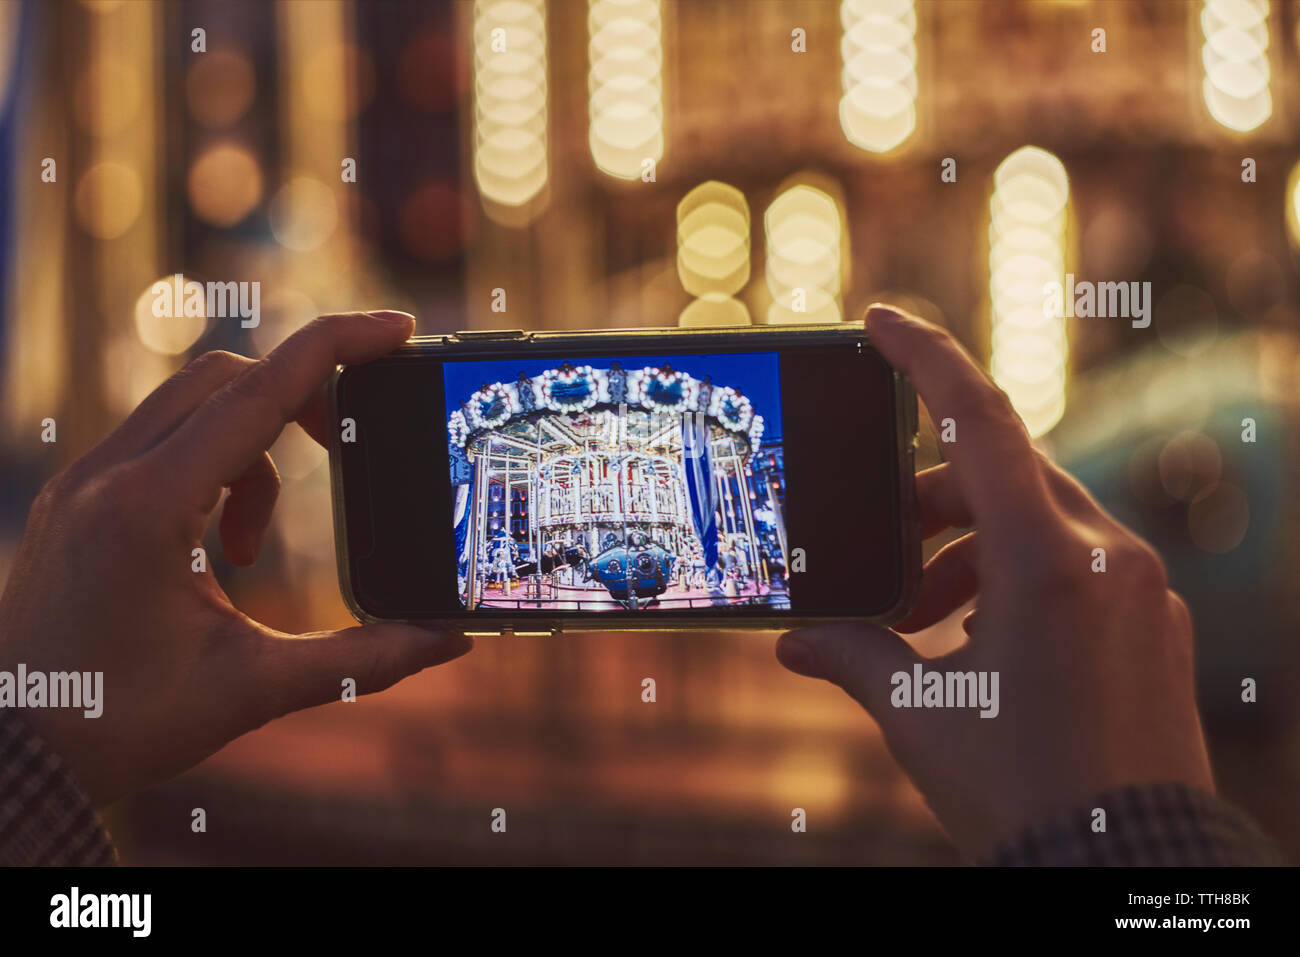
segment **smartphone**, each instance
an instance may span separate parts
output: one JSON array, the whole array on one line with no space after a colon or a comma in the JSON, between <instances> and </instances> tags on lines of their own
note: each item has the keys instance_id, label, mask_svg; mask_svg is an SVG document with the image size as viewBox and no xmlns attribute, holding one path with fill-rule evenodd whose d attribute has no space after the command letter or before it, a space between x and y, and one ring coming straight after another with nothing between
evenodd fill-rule
<instances>
[{"instance_id":1,"label":"smartphone","mask_svg":"<svg viewBox=\"0 0 1300 957\"><path fill-rule=\"evenodd\" d=\"M920 576L920 547L913 465L917 420L915 393L873 347L859 325L659 329L576 332L474 331L413 339L386 358L338 370L330 389L334 425L330 456L340 588L359 621L440 619L473 634L544 634L600 630L773 630L835 619L893 623L909 611Z\"/></svg>"}]
</instances>

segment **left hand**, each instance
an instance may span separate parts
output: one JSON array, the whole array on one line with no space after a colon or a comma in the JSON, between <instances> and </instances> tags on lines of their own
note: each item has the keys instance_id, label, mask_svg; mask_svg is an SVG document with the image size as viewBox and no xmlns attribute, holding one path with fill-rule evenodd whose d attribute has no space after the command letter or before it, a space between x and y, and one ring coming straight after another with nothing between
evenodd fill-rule
<instances>
[{"instance_id":1,"label":"left hand","mask_svg":"<svg viewBox=\"0 0 1300 957\"><path fill-rule=\"evenodd\" d=\"M161 385L110 436L46 485L34 503L0 606L0 670L103 672L103 716L89 720L79 708L23 710L22 716L67 763L95 804L103 805L180 772L246 732L291 711L340 699L344 678L354 678L359 693L382 690L414 672L459 656L472 647L461 634L390 623L291 636L256 622L236 609L210 570L193 572L191 551L198 547L225 488L229 489L219 522L223 552L238 566L255 562L278 494L280 480L267 451L288 422L297 421L320 442L328 430L323 388L338 364L364 363L386 354L410 337L415 320L400 312L324 316L298 331L260 362L220 351L202 355Z\"/></svg>"}]
</instances>

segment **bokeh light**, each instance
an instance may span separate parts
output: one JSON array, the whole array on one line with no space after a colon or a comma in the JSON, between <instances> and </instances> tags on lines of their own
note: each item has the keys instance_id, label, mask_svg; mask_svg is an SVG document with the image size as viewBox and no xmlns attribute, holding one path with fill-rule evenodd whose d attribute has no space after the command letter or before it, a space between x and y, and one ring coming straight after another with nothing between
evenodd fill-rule
<instances>
[{"instance_id":1,"label":"bokeh light","mask_svg":"<svg viewBox=\"0 0 1300 957\"><path fill-rule=\"evenodd\" d=\"M483 198L510 207L520 207L539 195L548 179L547 138L547 73L545 7L542 0L476 0L473 10L474 69L474 175Z\"/></svg>"},{"instance_id":2,"label":"bokeh light","mask_svg":"<svg viewBox=\"0 0 1300 957\"><path fill-rule=\"evenodd\" d=\"M991 372L998 385L1005 391L1033 437L1045 435L1064 414L1069 354L1068 332L1064 315L1055 315L1046 302L1049 285L1064 283L1066 271L1065 240L1069 201L1069 179L1059 159L1040 148L1026 146L1008 156L994 173L995 186L990 200L989 259L991 311Z\"/></svg>"},{"instance_id":3,"label":"bokeh light","mask_svg":"<svg viewBox=\"0 0 1300 957\"><path fill-rule=\"evenodd\" d=\"M78 223L89 235L105 240L117 238L127 231L137 220L142 209L143 189L139 174L132 168L120 163L106 161L96 164L86 171L78 181L75 193L75 209Z\"/></svg>"},{"instance_id":4,"label":"bokeh light","mask_svg":"<svg viewBox=\"0 0 1300 957\"><path fill-rule=\"evenodd\" d=\"M1253 130L1265 122L1272 113L1268 52L1269 38L1268 24L1269 0L1204 0L1200 20L1203 38L1201 57L1204 75L1202 89L1205 104L1212 117L1225 128L1240 132Z\"/></svg>"},{"instance_id":5,"label":"bokeh light","mask_svg":"<svg viewBox=\"0 0 1300 957\"><path fill-rule=\"evenodd\" d=\"M333 191L325 184L311 177L299 176L292 179L277 192L271 202L269 213L271 229L278 242L290 250L305 252L318 248L333 234L338 224L338 210Z\"/></svg>"},{"instance_id":6,"label":"bokeh light","mask_svg":"<svg viewBox=\"0 0 1300 957\"><path fill-rule=\"evenodd\" d=\"M1285 217L1289 239L1293 247L1300 248L1300 160L1292 168L1288 178L1284 197Z\"/></svg>"},{"instance_id":7,"label":"bokeh light","mask_svg":"<svg viewBox=\"0 0 1300 957\"><path fill-rule=\"evenodd\" d=\"M695 297L679 318L680 326L742 325L751 323L748 310L733 296L744 287L750 276L751 222L748 204L743 194L732 186L716 181L708 181L692 189L677 206L677 272L685 290Z\"/></svg>"},{"instance_id":8,"label":"bokeh light","mask_svg":"<svg viewBox=\"0 0 1300 957\"><path fill-rule=\"evenodd\" d=\"M841 126L849 142L862 149L877 153L889 152L906 140L915 129L917 87L915 34L917 21L914 0L842 0L840 11L843 34L841 41L843 95L839 107Z\"/></svg>"},{"instance_id":9,"label":"bokeh light","mask_svg":"<svg viewBox=\"0 0 1300 957\"><path fill-rule=\"evenodd\" d=\"M253 103L256 83L253 65L244 53L228 48L217 48L193 59L186 75L186 96L190 114L200 123L211 128L223 128L232 125L245 115Z\"/></svg>"},{"instance_id":10,"label":"bokeh light","mask_svg":"<svg viewBox=\"0 0 1300 957\"><path fill-rule=\"evenodd\" d=\"M843 219L836 200L824 191L805 184L798 184L781 193L769 206L765 214L766 256L765 281L773 300L767 315L769 324L833 323L841 320L840 302L842 262Z\"/></svg>"},{"instance_id":11,"label":"bokeh light","mask_svg":"<svg viewBox=\"0 0 1300 957\"><path fill-rule=\"evenodd\" d=\"M616 178L631 180L640 177L646 159L658 163L664 153L661 15L659 0L591 0L589 7L589 146L597 168Z\"/></svg>"},{"instance_id":12,"label":"bokeh light","mask_svg":"<svg viewBox=\"0 0 1300 957\"><path fill-rule=\"evenodd\" d=\"M230 227L242 220L255 208L262 198L263 185L262 176L257 160L247 149L235 144L219 144L204 151L191 166L188 178L188 193L190 205L199 218L219 227Z\"/></svg>"},{"instance_id":13,"label":"bokeh light","mask_svg":"<svg viewBox=\"0 0 1300 957\"><path fill-rule=\"evenodd\" d=\"M161 276L142 291L136 301L134 312L135 329L139 341L153 353L172 356L186 353L207 329L205 288L196 281L188 279L182 274ZM201 300L203 316L185 315L185 305L187 301L197 305Z\"/></svg>"}]
</instances>

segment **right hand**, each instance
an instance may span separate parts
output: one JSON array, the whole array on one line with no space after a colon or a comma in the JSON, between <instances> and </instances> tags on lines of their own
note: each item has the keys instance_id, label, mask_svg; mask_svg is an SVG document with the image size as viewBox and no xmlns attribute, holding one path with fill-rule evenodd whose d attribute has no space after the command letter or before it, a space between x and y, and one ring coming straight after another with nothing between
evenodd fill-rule
<instances>
[{"instance_id":1,"label":"right hand","mask_svg":"<svg viewBox=\"0 0 1300 957\"><path fill-rule=\"evenodd\" d=\"M1192 623L1185 603L1169 589L1163 562L1150 546L1104 511L1075 480L1035 450L1013 406L950 335L933 325L885 306L870 308L865 328L877 349L913 382L935 421L955 419L957 440L944 447L950 460L917 476L924 536L955 528L974 528L936 554L926 566L916 608L893 630L862 624L826 625L787 633L776 646L779 660L795 672L832 681L853 696L879 722L888 746L959 846L976 858L1055 811L1076 807L1114 788L1135 784L1178 783L1213 792L1213 781L1194 696ZM984 720L975 709L894 708L890 676L923 661L924 670L1000 672L1000 714ZM977 606L962 622L969 639L960 649L926 661L900 636L936 623L974 598ZM1092 572L1096 548L1105 549L1106 572Z\"/></svg>"}]
</instances>

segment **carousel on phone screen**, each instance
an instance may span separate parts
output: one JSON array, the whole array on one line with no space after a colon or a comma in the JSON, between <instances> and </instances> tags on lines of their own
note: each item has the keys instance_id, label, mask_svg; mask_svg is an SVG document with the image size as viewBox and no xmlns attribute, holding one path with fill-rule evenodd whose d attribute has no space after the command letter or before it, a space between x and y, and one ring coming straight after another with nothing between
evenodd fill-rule
<instances>
[{"instance_id":1,"label":"carousel on phone screen","mask_svg":"<svg viewBox=\"0 0 1300 957\"><path fill-rule=\"evenodd\" d=\"M548 608L585 611L696 608L747 604L788 608L783 461L779 438L765 436L765 418L742 390L708 375L706 357L681 356L691 373L666 362L638 365L632 360L591 363L559 362L537 374L504 375L448 402L448 427L460 597L465 608ZM510 369L510 362L485 364Z\"/></svg>"}]
</instances>

